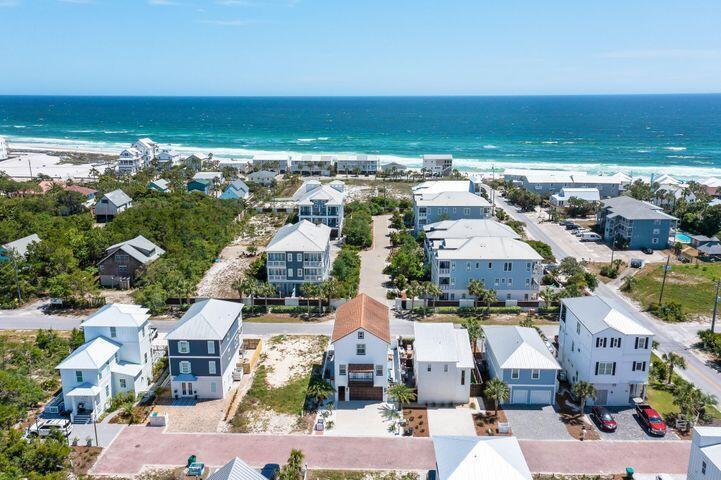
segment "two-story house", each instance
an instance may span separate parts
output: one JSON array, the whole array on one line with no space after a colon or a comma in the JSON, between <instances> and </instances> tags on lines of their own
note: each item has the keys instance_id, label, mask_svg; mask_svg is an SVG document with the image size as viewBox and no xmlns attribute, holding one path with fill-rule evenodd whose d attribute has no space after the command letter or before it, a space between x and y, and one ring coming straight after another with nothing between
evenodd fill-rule
<instances>
[{"instance_id":1,"label":"two-story house","mask_svg":"<svg viewBox=\"0 0 721 480\"><path fill-rule=\"evenodd\" d=\"M444 299L454 300L472 298L467 286L471 280L480 280L486 289L493 289L496 293L499 301L537 301L540 285L540 279L542 275L542 257L527 243L513 238L503 237L474 237L466 239L453 239L443 240L432 247L430 258L431 272L431 280L441 288Z\"/></svg>"},{"instance_id":2,"label":"two-story house","mask_svg":"<svg viewBox=\"0 0 721 480\"><path fill-rule=\"evenodd\" d=\"M138 236L130 240L113 245L106 249L106 255L98 263L98 269L101 286L113 288L129 289L146 266L153 262L165 253L163 249L139 234Z\"/></svg>"},{"instance_id":3,"label":"two-story house","mask_svg":"<svg viewBox=\"0 0 721 480\"><path fill-rule=\"evenodd\" d=\"M603 201L601 207L597 213L597 220L605 242L613 244L618 248L625 248L636 250L644 248L657 249L666 249L675 237L676 218L663 212L662 208L655 206L650 203L638 200L628 196L621 196Z\"/></svg>"},{"instance_id":4,"label":"two-story house","mask_svg":"<svg viewBox=\"0 0 721 480\"><path fill-rule=\"evenodd\" d=\"M306 154L308 155L303 155L298 158L293 158L290 163L290 169L291 173L298 174L305 176L330 176L335 162L335 156L329 155Z\"/></svg>"},{"instance_id":5,"label":"two-story house","mask_svg":"<svg viewBox=\"0 0 721 480\"><path fill-rule=\"evenodd\" d=\"M333 381L338 401L367 400L386 401L390 374L388 370L391 341L388 307L364 294L360 294L337 309L331 340L330 353L333 363Z\"/></svg>"},{"instance_id":6,"label":"two-story house","mask_svg":"<svg viewBox=\"0 0 721 480\"><path fill-rule=\"evenodd\" d=\"M303 285L310 283L321 283L329 278L331 266L330 253L330 241L331 229L325 225L311 223L306 220L302 220L295 224L287 224L280 228L266 248L268 281L273 284L281 295L298 295L303 294Z\"/></svg>"},{"instance_id":7,"label":"two-story house","mask_svg":"<svg viewBox=\"0 0 721 480\"><path fill-rule=\"evenodd\" d=\"M439 480L533 480L533 476L530 471L518 441L515 436L455 436L433 435L433 443L436 463L433 478Z\"/></svg>"},{"instance_id":8,"label":"two-story house","mask_svg":"<svg viewBox=\"0 0 721 480\"><path fill-rule=\"evenodd\" d=\"M133 174L144 168L144 163L142 155L137 149L133 148L123 149L118 158L118 173Z\"/></svg>"},{"instance_id":9,"label":"two-story house","mask_svg":"<svg viewBox=\"0 0 721 480\"><path fill-rule=\"evenodd\" d=\"M379 156L375 155L339 155L336 159L336 173L341 174L375 175L377 173L379 166Z\"/></svg>"},{"instance_id":10,"label":"two-story house","mask_svg":"<svg viewBox=\"0 0 721 480\"><path fill-rule=\"evenodd\" d=\"M471 375L475 365L467 329L457 328L451 323L414 323L414 341L413 345L414 355L413 371L417 389L417 402L421 404L437 403L444 404L464 404L469 402Z\"/></svg>"},{"instance_id":11,"label":"two-story house","mask_svg":"<svg viewBox=\"0 0 721 480\"><path fill-rule=\"evenodd\" d=\"M585 381L594 385L596 392L596 400L589 400L589 404L617 406L631 404L633 398L645 396L651 362L651 352L653 340L653 333L611 306L597 296L562 299L560 315L558 359L569 382L573 384L579 381Z\"/></svg>"},{"instance_id":12,"label":"two-story house","mask_svg":"<svg viewBox=\"0 0 721 480\"><path fill-rule=\"evenodd\" d=\"M494 378L499 378L510 388L509 400L505 403L520 404L551 405L555 403L555 397L558 387L557 374L561 368L551 352L535 329L517 326L484 326L484 358L490 375Z\"/></svg>"},{"instance_id":13,"label":"two-story house","mask_svg":"<svg viewBox=\"0 0 721 480\"><path fill-rule=\"evenodd\" d=\"M425 225L445 220L474 219L483 219L490 218L492 211L492 205L484 198L467 191L451 191L414 193L413 197L414 217L414 231L417 235ZM471 182L452 182L455 183L463 183L468 188Z\"/></svg>"},{"instance_id":14,"label":"two-story house","mask_svg":"<svg viewBox=\"0 0 721 480\"><path fill-rule=\"evenodd\" d=\"M213 399L222 398L231 389L233 381L233 373L236 369L240 355L240 347L242 339L242 303L210 299L194 303L167 335L169 372L171 380L171 390L174 398L190 397L201 399Z\"/></svg>"},{"instance_id":15,"label":"two-story house","mask_svg":"<svg viewBox=\"0 0 721 480\"><path fill-rule=\"evenodd\" d=\"M113 396L125 392L141 393L148 390L152 377L152 360L150 344L149 317L148 310L137 305L117 304L108 304L89 316L82 324L85 339L85 343L70 354L56 368L60 373L65 410L70 412L72 421L80 423L94 420L104 412Z\"/></svg>"},{"instance_id":16,"label":"two-story house","mask_svg":"<svg viewBox=\"0 0 721 480\"><path fill-rule=\"evenodd\" d=\"M219 198L222 200L236 200L241 199L246 200L250 195L250 189L244 181L240 179L237 179L230 182Z\"/></svg>"},{"instance_id":17,"label":"two-story house","mask_svg":"<svg viewBox=\"0 0 721 480\"><path fill-rule=\"evenodd\" d=\"M262 171L262 170L274 172L276 174L285 173L289 170L290 160L291 159L290 155L279 153L271 153L267 154L257 154L252 157L252 166L255 171Z\"/></svg>"},{"instance_id":18,"label":"two-story house","mask_svg":"<svg viewBox=\"0 0 721 480\"><path fill-rule=\"evenodd\" d=\"M331 235L334 239L339 236L342 231L344 219L345 185L342 181L334 181L328 184L322 184L316 180L310 180L303 183L292 197L298 207L298 219L317 224L321 223L331 228Z\"/></svg>"},{"instance_id":19,"label":"two-story house","mask_svg":"<svg viewBox=\"0 0 721 480\"><path fill-rule=\"evenodd\" d=\"M132 207L132 199L124 192L121 189L117 189L102 196L100 200L95 204L94 211L97 223L103 223L111 221L116 216L127 209Z\"/></svg>"},{"instance_id":20,"label":"two-story house","mask_svg":"<svg viewBox=\"0 0 721 480\"><path fill-rule=\"evenodd\" d=\"M447 176L451 174L453 169L453 156L449 154L426 154L422 156L422 168L427 171L432 175L437 176Z\"/></svg>"},{"instance_id":21,"label":"two-story house","mask_svg":"<svg viewBox=\"0 0 721 480\"><path fill-rule=\"evenodd\" d=\"M164 169L168 169L181 164L181 158L180 154L173 150L169 148L163 148L155 157L156 162L159 168Z\"/></svg>"}]
</instances>

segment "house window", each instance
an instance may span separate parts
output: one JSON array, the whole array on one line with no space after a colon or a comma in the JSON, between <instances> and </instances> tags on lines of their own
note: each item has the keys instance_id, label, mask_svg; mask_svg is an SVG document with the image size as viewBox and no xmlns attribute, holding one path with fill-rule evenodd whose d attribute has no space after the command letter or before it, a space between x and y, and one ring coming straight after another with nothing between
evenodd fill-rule
<instances>
[{"instance_id":1,"label":"house window","mask_svg":"<svg viewBox=\"0 0 721 480\"><path fill-rule=\"evenodd\" d=\"M652 238L652 244L658 244L659 240L658 238Z\"/></svg>"},{"instance_id":2,"label":"house window","mask_svg":"<svg viewBox=\"0 0 721 480\"><path fill-rule=\"evenodd\" d=\"M209 361L208 364L209 374L211 375L215 375L216 373L216 365L214 361Z\"/></svg>"},{"instance_id":3,"label":"house window","mask_svg":"<svg viewBox=\"0 0 721 480\"><path fill-rule=\"evenodd\" d=\"M527 262L526 267L527 271L530 271L531 270L531 266L532 266L531 262Z\"/></svg>"},{"instance_id":4,"label":"house window","mask_svg":"<svg viewBox=\"0 0 721 480\"><path fill-rule=\"evenodd\" d=\"M646 362L635 362L634 360L633 365L633 371L645 371L646 369Z\"/></svg>"},{"instance_id":5,"label":"house window","mask_svg":"<svg viewBox=\"0 0 721 480\"><path fill-rule=\"evenodd\" d=\"M183 361L179 362L179 370L181 374L190 374L191 372L191 363L188 361Z\"/></svg>"},{"instance_id":6,"label":"house window","mask_svg":"<svg viewBox=\"0 0 721 480\"><path fill-rule=\"evenodd\" d=\"M577 321L577 334L580 334L580 322Z\"/></svg>"},{"instance_id":7,"label":"house window","mask_svg":"<svg viewBox=\"0 0 721 480\"><path fill-rule=\"evenodd\" d=\"M148 354L146 353L144 353L144 363L146 363L147 365L148 361Z\"/></svg>"},{"instance_id":8,"label":"house window","mask_svg":"<svg viewBox=\"0 0 721 480\"><path fill-rule=\"evenodd\" d=\"M288 278L293 277L293 269L289 268L288 270L287 268L287 276Z\"/></svg>"},{"instance_id":9,"label":"house window","mask_svg":"<svg viewBox=\"0 0 721 480\"><path fill-rule=\"evenodd\" d=\"M364 339L364 332L362 331L358 331L357 336L358 339Z\"/></svg>"},{"instance_id":10,"label":"house window","mask_svg":"<svg viewBox=\"0 0 721 480\"><path fill-rule=\"evenodd\" d=\"M111 338L116 338L117 336L117 332L116 327L110 327L110 334Z\"/></svg>"},{"instance_id":11,"label":"house window","mask_svg":"<svg viewBox=\"0 0 721 480\"><path fill-rule=\"evenodd\" d=\"M383 376L383 365L375 365L375 375L378 376Z\"/></svg>"},{"instance_id":12,"label":"house window","mask_svg":"<svg viewBox=\"0 0 721 480\"><path fill-rule=\"evenodd\" d=\"M526 287L530 287L530 283L531 279L530 278L526 278L525 281L525 285Z\"/></svg>"},{"instance_id":13,"label":"house window","mask_svg":"<svg viewBox=\"0 0 721 480\"><path fill-rule=\"evenodd\" d=\"M471 270L471 264L470 262L466 262L466 270L469 271Z\"/></svg>"},{"instance_id":14,"label":"house window","mask_svg":"<svg viewBox=\"0 0 721 480\"><path fill-rule=\"evenodd\" d=\"M653 234L656 235L660 234L660 229L656 228L654 229L653 230Z\"/></svg>"},{"instance_id":15,"label":"house window","mask_svg":"<svg viewBox=\"0 0 721 480\"><path fill-rule=\"evenodd\" d=\"M508 278L508 282L507 282L509 287L513 286L512 285L512 278Z\"/></svg>"},{"instance_id":16,"label":"house window","mask_svg":"<svg viewBox=\"0 0 721 480\"><path fill-rule=\"evenodd\" d=\"M293 256L293 254L291 253L287 253L286 256L286 261L291 262L292 262Z\"/></svg>"},{"instance_id":17,"label":"house window","mask_svg":"<svg viewBox=\"0 0 721 480\"><path fill-rule=\"evenodd\" d=\"M461 373L461 385L465 385L465 370L462 370Z\"/></svg>"},{"instance_id":18,"label":"house window","mask_svg":"<svg viewBox=\"0 0 721 480\"><path fill-rule=\"evenodd\" d=\"M444 364L444 372L447 373L448 371L448 365L446 364Z\"/></svg>"},{"instance_id":19,"label":"house window","mask_svg":"<svg viewBox=\"0 0 721 480\"><path fill-rule=\"evenodd\" d=\"M210 392L212 393L216 393L217 387L216 382L211 382L210 385Z\"/></svg>"},{"instance_id":20,"label":"house window","mask_svg":"<svg viewBox=\"0 0 721 480\"><path fill-rule=\"evenodd\" d=\"M702 461L701 472L704 476L706 473L706 471L707 465L705 461Z\"/></svg>"},{"instance_id":21,"label":"house window","mask_svg":"<svg viewBox=\"0 0 721 480\"><path fill-rule=\"evenodd\" d=\"M606 348L607 344L607 338L603 337L604 338L598 337L596 339L596 348ZM613 343L612 341L612 345L613 347Z\"/></svg>"},{"instance_id":22,"label":"house window","mask_svg":"<svg viewBox=\"0 0 721 480\"><path fill-rule=\"evenodd\" d=\"M118 265L127 265L127 264L129 260L129 255L122 253L117 253L115 256L115 260Z\"/></svg>"},{"instance_id":23,"label":"house window","mask_svg":"<svg viewBox=\"0 0 721 480\"><path fill-rule=\"evenodd\" d=\"M296 256L296 261L298 262L302 262L303 256L302 258L302 253L297 253Z\"/></svg>"},{"instance_id":24,"label":"house window","mask_svg":"<svg viewBox=\"0 0 721 480\"><path fill-rule=\"evenodd\" d=\"M303 269L297 269L297 275L295 276L299 277L302 277L303 275Z\"/></svg>"},{"instance_id":25,"label":"house window","mask_svg":"<svg viewBox=\"0 0 721 480\"><path fill-rule=\"evenodd\" d=\"M356 347L356 355L363 356L366 354L366 345L364 344L357 344Z\"/></svg>"},{"instance_id":26,"label":"house window","mask_svg":"<svg viewBox=\"0 0 721 480\"><path fill-rule=\"evenodd\" d=\"M343 364L340 364L339 367L339 376L345 376L347 373L347 365Z\"/></svg>"},{"instance_id":27,"label":"house window","mask_svg":"<svg viewBox=\"0 0 721 480\"><path fill-rule=\"evenodd\" d=\"M119 274L123 274L127 273L128 266L126 265L118 265L118 272Z\"/></svg>"},{"instance_id":28,"label":"house window","mask_svg":"<svg viewBox=\"0 0 721 480\"><path fill-rule=\"evenodd\" d=\"M189 342L187 341L179 341L178 344L178 352L184 354L189 353Z\"/></svg>"},{"instance_id":29,"label":"house window","mask_svg":"<svg viewBox=\"0 0 721 480\"><path fill-rule=\"evenodd\" d=\"M475 264L475 268L478 269L480 268L480 262L476 262Z\"/></svg>"},{"instance_id":30,"label":"house window","mask_svg":"<svg viewBox=\"0 0 721 480\"><path fill-rule=\"evenodd\" d=\"M119 384L122 389L123 389L127 388L127 384L126 379L121 379L123 378L119 379Z\"/></svg>"},{"instance_id":31,"label":"house window","mask_svg":"<svg viewBox=\"0 0 721 480\"><path fill-rule=\"evenodd\" d=\"M648 347L648 337L636 337L635 342L635 349L647 349Z\"/></svg>"},{"instance_id":32,"label":"house window","mask_svg":"<svg viewBox=\"0 0 721 480\"><path fill-rule=\"evenodd\" d=\"M83 382L83 375L82 371L76 371L75 373L76 377L76 381L79 382Z\"/></svg>"},{"instance_id":33,"label":"house window","mask_svg":"<svg viewBox=\"0 0 721 480\"><path fill-rule=\"evenodd\" d=\"M492 262L489 262L488 264L488 268L491 269L492 269L492 264L493 266Z\"/></svg>"},{"instance_id":34,"label":"house window","mask_svg":"<svg viewBox=\"0 0 721 480\"><path fill-rule=\"evenodd\" d=\"M596 375L614 375L615 367L615 362L596 362Z\"/></svg>"},{"instance_id":35,"label":"house window","mask_svg":"<svg viewBox=\"0 0 721 480\"><path fill-rule=\"evenodd\" d=\"M495 278L494 283L495 286L499 286L500 283L498 278Z\"/></svg>"},{"instance_id":36,"label":"house window","mask_svg":"<svg viewBox=\"0 0 721 480\"><path fill-rule=\"evenodd\" d=\"M504 262L504 271L511 271L512 269L512 263L510 262Z\"/></svg>"},{"instance_id":37,"label":"house window","mask_svg":"<svg viewBox=\"0 0 721 480\"><path fill-rule=\"evenodd\" d=\"M430 363L427 366L427 372L431 372L432 371L432 367Z\"/></svg>"},{"instance_id":38,"label":"house window","mask_svg":"<svg viewBox=\"0 0 721 480\"><path fill-rule=\"evenodd\" d=\"M512 369L511 372L511 379L516 380L520 378L520 370L518 369Z\"/></svg>"},{"instance_id":39,"label":"house window","mask_svg":"<svg viewBox=\"0 0 721 480\"><path fill-rule=\"evenodd\" d=\"M536 380L540 379L540 370L538 369L535 369L531 370L531 378L532 380Z\"/></svg>"},{"instance_id":40,"label":"house window","mask_svg":"<svg viewBox=\"0 0 721 480\"><path fill-rule=\"evenodd\" d=\"M106 385L105 388L105 395L106 397L110 395L109 386L110 385Z\"/></svg>"},{"instance_id":41,"label":"house window","mask_svg":"<svg viewBox=\"0 0 721 480\"><path fill-rule=\"evenodd\" d=\"M207 341L207 353L210 354L215 354L215 342L213 341Z\"/></svg>"},{"instance_id":42,"label":"house window","mask_svg":"<svg viewBox=\"0 0 721 480\"><path fill-rule=\"evenodd\" d=\"M469 216L470 214L470 208L464 208L464 211L463 212L465 216Z\"/></svg>"}]
</instances>

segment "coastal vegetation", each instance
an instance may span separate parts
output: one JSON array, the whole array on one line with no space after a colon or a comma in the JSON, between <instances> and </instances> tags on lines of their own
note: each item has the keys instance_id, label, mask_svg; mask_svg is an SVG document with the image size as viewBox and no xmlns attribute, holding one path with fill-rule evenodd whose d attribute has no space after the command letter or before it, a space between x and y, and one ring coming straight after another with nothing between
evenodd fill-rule
<instances>
[{"instance_id":1,"label":"coastal vegetation","mask_svg":"<svg viewBox=\"0 0 721 480\"><path fill-rule=\"evenodd\" d=\"M360 282L360 272L361 262L360 257L356 248L345 244L332 264L331 275L337 282L337 296L344 298L352 298L357 294Z\"/></svg>"}]
</instances>

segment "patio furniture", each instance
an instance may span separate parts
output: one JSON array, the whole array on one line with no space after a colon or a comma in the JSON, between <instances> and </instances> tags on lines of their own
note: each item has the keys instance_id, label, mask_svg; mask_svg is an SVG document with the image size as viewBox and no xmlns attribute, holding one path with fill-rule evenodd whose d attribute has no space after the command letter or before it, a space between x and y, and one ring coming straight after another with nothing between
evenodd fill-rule
<instances>
[{"instance_id":1,"label":"patio furniture","mask_svg":"<svg viewBox=\"0 0 721 480\"><path fill-rule=\"evenodd\" d=\"M187 470L187 474L188 476L192 476L199 477L203 475L205 468L205 467L204 463L200 462L193 462L188 466Z\"/></svg>"}]
</instances>

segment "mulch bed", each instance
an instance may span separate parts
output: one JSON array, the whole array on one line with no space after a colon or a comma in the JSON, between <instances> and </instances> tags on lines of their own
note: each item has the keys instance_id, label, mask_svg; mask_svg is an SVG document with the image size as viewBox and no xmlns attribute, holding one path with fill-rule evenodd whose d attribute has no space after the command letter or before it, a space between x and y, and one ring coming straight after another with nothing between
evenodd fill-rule
<instances>
[{"instance_id":1,"label":"mulch bed","mask_svg":"<svg viewBox=\"0 0 721 480\"><path fill-rule=\"evenodd\" d=\"M426 407L407 407L403 409L403 419L407 422L407 426L412 428L412 436L417 437L429 437L430 435L427 411Z\"/></svg>"},{"instance_id":2,"label":"mulch bed","mask_svg":"<svg viewBox=\"0 0 721 480\"><path fill-rule=\"evenodd\" d=\"M73 446L71 448L70 459L73 471L76 475L86 475L89 470L94 464L102 449L101 447Z\"/></svg>"},{"instance_id":3,"label":"mulch bed","mask_svg":"<svg viewBox=\"0 0 721 480\"><path fill-rule=\"evenodd\" d=\"M578 440L600 440L600 434L593 424L585 421L585 416L578 411L570 407L567 402L571 402L566 391L562 394L557 394L556 399L560 418L566 427L569 434L574 438Z\"/></svg>"},{"instance_id":4,"label":"mulch bed","mask_svg":"<svg viewBox=\"0 0 721 480\"><path fill-rule=\"evenodd\" d=\"M507 433L500 433L498 430L498 423L508 423L504 410L502 408L497 410L497 414L493 413L494 411L489 410L486 414L481 413L473 415L474 424L477 436L508 436L512 435L512 430Z\"/></svg>"}]
</instances>

